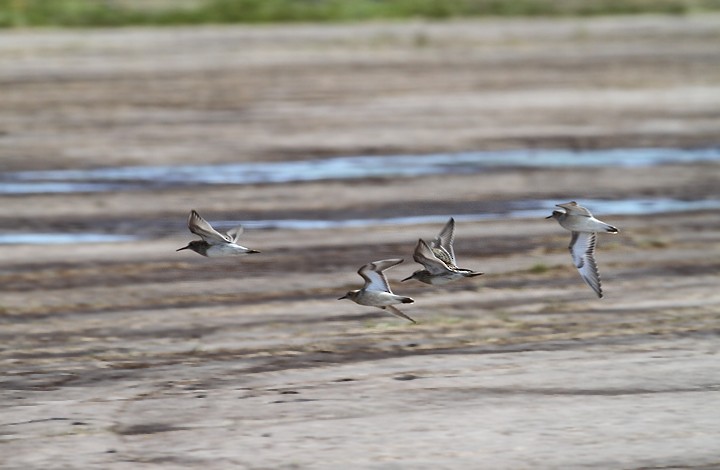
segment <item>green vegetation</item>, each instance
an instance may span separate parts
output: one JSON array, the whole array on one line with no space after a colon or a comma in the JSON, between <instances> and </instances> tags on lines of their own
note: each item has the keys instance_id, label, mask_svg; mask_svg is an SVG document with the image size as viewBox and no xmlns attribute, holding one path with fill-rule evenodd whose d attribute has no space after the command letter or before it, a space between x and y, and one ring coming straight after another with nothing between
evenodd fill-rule
<instances>
[{"instance_id":1,"label":"green vegetation","mask_svg":"<svg viewBox=\"0 0 720 470\"><path fill-rule=\"evenodd\" d=\"M528 271L534 274L540 274L545 273L551 269L545 264L540 262L535 264Z\"/></svg>"},{"instance_id":2,"label":"green vegetation","mask_svg":"<svg viewBox=\"0 0 720 470\"><path fill-rule=\"evenodd\" d=\"M720 0L173 0L0 0L0 27L45 26L62 26L77 27L100 26L200 24L215 23L250 23L320 21L348 21L413 18L438 19L474 16L551 16L652 13L681 14L699 11L720 10Z\"/></svg>"}]
</instances>

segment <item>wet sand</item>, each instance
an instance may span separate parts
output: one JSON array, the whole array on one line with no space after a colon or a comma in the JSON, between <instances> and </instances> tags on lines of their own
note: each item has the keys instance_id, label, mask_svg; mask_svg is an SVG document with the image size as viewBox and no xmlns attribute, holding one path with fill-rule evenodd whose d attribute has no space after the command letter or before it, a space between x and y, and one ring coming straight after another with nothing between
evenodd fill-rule
<instances>
[{"instance_id":1,"label":"wet sand","mask_svg":"<svg viewBox=\"0 0 720 470\"><path fill-rule=\"evenodd\" d=\"M174 250L188 243L185 216L194 207L210 220L370 217L470 213L474 208L521 199L719 198L720 163L635 168L501 169L479 174L272 185L193 187L92 194L3 196L2 225L18 231L127 233L147 237L140 243L0 247L0 397L0 468L394 468L709 468L720 465L718 329L720 253L720 218L716 211L636 216L595 214L620 228L621 234L600 236L597 258L606 296L598 300L572 267L567 250L569 235L553 221L529 219L458 223L456 249L461 266L486 272L485 276L439 288L400 280L416 269L410 254L418 237L433 238L442 223L325 230L247 230L241 241L263 253L239 259L213 260ZM325 156L537 147L701 146L716 145L720 118L720 16L676 18L650 17L604 19L183 29L3 32L0 47L0 157L3 170L307 159ZM401 256L407 261L387 273L395 291L417 299L403 308L420 323L413 326L377 310L334 299L360 284L357 268L369 260Z\"/></svg>"}]
</instances>

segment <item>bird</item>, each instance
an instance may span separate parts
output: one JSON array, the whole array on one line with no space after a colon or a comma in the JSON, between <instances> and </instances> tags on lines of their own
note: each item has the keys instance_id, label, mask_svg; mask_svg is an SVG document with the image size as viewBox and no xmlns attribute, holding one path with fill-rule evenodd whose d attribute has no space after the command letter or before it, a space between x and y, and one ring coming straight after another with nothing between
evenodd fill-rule
<instances>
[{"instance_id":1,"label":"bird","mask_svg":"<svg viewBox=\"0 0 720 470\"><path fill-rule=\"evenodd\" d=\"M386 277L383 272L388 269L403 262L403 259L396 258L371 262L361 267L357 272L365 281L364 286L360 289L350 291L337 300L347 299L351 300L360 305L371 306L377 307L401 318L408 320L413 323L417 323L416 321L393 306L401 303L405 304L414 302L413 298L396 295L391 291Z\"/></svg>"},{"instance_id":2,"label":"bird","mask_svg":"<svg viewBox=\"0 0 720 470\"><path fill-rule=\"evenodd\" d=\"M431 285L442 285L461 278L478 276L484 273L457 267L455 255L453 247L455 226L455 219L451 217L438 235L429 246L424 240L419 239L412 258L418 263L423 265L425 269L416 271L410 276L402 280L402 282L412 279Z\"/></svg>"},{"instance_id":3,"label":"bird","mask_svg":"<svg viewBox=\"0 0 720 470\"><path fill-rule=\"evenodd\" d=\"M201 237L203 240L194 240L184 247L177 249L176 251L189 249L203 256L210 257L221 257L256 253L260 253L258 250L250 249L237 244L238 238L243 232L243 226L238 226L231 229L224 235L216 230L204 219L195 210L191 210L188 220L188 227L191 232Z\"/></svg>"},{"instance_id":4,"label":"bird","mask_svg":"<svg viewBox=\"0 0 720 470\"><path fill-rule=\"evenodd\" d=\"M617 228L595 218L587 208L579 205L574 201L562 204L556 204L563 210L554 210L546 219L555 218L561 226L572 233L569 249L574 264L584 281L592 288L599 298L603 297L600 277L594 257L596 245L597 232L614 233L619 233Z\"/></svg>"}]
</instances>

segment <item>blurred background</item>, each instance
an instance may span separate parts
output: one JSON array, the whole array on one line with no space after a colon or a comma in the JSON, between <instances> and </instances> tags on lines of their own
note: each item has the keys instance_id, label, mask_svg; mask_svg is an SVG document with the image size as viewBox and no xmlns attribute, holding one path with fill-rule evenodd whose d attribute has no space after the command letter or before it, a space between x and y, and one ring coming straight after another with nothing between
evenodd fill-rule
<instances>
[{"instance_id":1,"label":"blurred background","mask_svg":"<svg viewBox=\"0 0 720 470\"><path fill-rule=\"evenodd\" d=\"M718 0L471 0L251 0L1 0L0 5L0 26L90 26L159 25L304 21L321 21L325 22L412 18L441 19L480 16L556 16L660 13L665 14L685 14L716 10L720 7Z\"/></svg>"},{"instance_id":2,"label":"blurred background","mask_svg":"<svg viewBox=\"0 0 720 470\"><path fill-rule=\"evenodd\" d=\"M353 460L377 469L393 459L413 468L476 468L479 461L493 468L642 468L697 467L717 462L717 407L709 407L717 390L717 274L720 270L720 0L0 0L0 394L4 400L3 460L14 468L84 468L163 463L229 468L250 460L249 468L313 467L321 450L330 469ZM582 281L567 252L570 234L547 217L556 204L576 200L621 233L599 236L597 258L605 295L601 301ZM411 261L417 238L432 240L451 215L457 222L455 249L461 267L487 273L439 288L401 280L420 267ZM392 289L417 301L402 308L420 324L412 326L375 309L335 299L363 283L356 270L369 261L399 257L406 261L388 273ZM242 245L262 252L245 258L209 259L178 249L194 238L185 223L192 208L222 231L243 223Z\"/></svg>"},{"instance_id":3,"label":"blurred background","mask_svg":"<svg viewBox=\"0 0 720 470\"><path fill-rule=\"evenodd\" d=\"M104 210L110 197L137 198L149 191L159 202L180 188L202 195L198 205L216 211L220 220L237 221L241 216L214 188L225 185L223 192L271 182L295 192L296 182L404 178L449 174L472 175L499 168L514 169L617 167L713 161L718 129L718 50L716 0L460 1L324 1L184 0L180 2L119 0L6 0L0 3L0 68L2 192L28 211L20 195L84 194L81 201L106 201L86 209L76 204L71 211L45 204L32 204L33 211L49 216L47 233L59 229L116 237L157 236L182 227L173 221L189 209L165 200L156 207L118 204L113 211ZM535 215L550 208L550 198L577 197L569 190L521 183L501 188L513 194L484 197L442 195L439 185L412 196L397 183L397 193L415 200L414 204L376 201L369 205L361 191L344 204L326 193L328 207L291 201L244 205L242 217L255 228L290 226L295 219L343 221L430 216L435 223L452 214L469 217ZM650 201L644 188L622 196L612 189L588 189L585 198L610 200L635 199L635 211L682 205L679 201ZM695 183L688 209L713 206L701 193L707 185ZM664 188L668 199L678 198L671 188ZM102 211L102 225L91 216Z\"/></svg>"}]
</instances>

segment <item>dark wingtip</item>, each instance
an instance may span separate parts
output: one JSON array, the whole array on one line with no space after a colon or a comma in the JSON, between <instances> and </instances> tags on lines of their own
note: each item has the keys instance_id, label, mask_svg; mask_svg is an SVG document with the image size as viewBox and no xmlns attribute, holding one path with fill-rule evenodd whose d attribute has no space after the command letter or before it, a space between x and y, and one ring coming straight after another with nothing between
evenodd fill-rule
<instances>
[{"instance_id":1,"label":"dark wingtip","mask_svg":"<svg viewBox=\"0 0 720 470\"><path fill-rule=\"evenodd\" d=\"M607 229L607 232L612 233L619 233L619 230L616 228L611 226L611 227Z\"/></svg>"},{"instance_id":2,"label":"dark wingtip","mask_svg":"<svg viewBox=\"0 0 720 470\"><path fill-rule=\"evenodd\" d=\"M409 303L414 303L414 299L408 297L404 297L406 298L403 298L402 303L406 304Z\"/></svg>"},{"instance_id":3,"label":"dark wingtip","mask_svg":"<svg viewBox=\"0 0 720 470\"><path fill-rule=\"evenodd\" d=\"M251 249L246 253L250 254L261 253L261 251Z\"/></svg>"}]
</instances>

